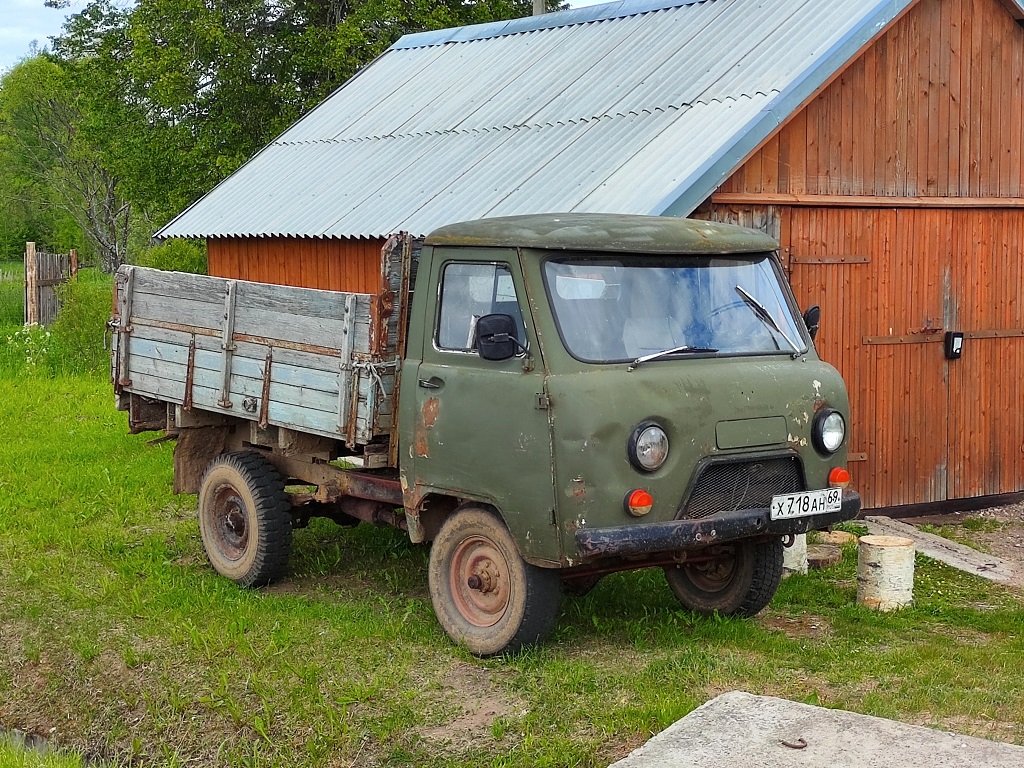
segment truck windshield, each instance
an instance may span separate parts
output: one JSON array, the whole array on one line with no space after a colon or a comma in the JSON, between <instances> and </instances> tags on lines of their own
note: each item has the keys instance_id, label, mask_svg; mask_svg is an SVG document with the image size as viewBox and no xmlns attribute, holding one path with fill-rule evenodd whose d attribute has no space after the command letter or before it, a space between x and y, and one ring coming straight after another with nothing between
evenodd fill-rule
<instances>
[{"instance_id":1,"label":"truck windshield","mask_svg":"<svg viewBox=\"0 0 1024 768\"><path fill-rule=\"evenodd\" d=\"M544 273L547 290L563 342L572 356L586 362L627 362L651 355L652 361L698 356L728 356L758 354L792 354L796 345L802 352L807 346L799 330L781 278L768 253L736 256L691 256L555 258L545 262Z\"/></svg>"}]
</instances>

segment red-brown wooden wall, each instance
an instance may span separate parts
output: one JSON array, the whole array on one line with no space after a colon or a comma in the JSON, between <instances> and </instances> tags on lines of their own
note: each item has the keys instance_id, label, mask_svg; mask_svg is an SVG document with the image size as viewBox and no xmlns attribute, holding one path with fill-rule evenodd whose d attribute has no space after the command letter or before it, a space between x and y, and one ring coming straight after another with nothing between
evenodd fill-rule
<instances>
[{"instance_id":1,"label":"red-brown wooden wall","mask_svg":"<svg viewBox=\"0 0 1024 768\"><path fill-rule=\"evenodd\" d=\"M721 187L721 192L894 196L1024 197L1022 139L1024 116L1024 31L997 0L921 0L774 136Z\"/></svg>"},{"instance_id":2,"label":"red-brown wooden wall","mask_svg":"<svg viewBox=\"0 0 1024 768\"><path fill-rule=\"evenodd\" d=\"M209 274L214 276L304 287L375 294L381 290L381 249L384 243L383 239L271 238L251 238L210 238L207 243Z\"/></svg>"},{"instance_id":3,"label":"red-brown wooden wall","mask_svg":"<svg viewBox=\"0 0 1024 768\"><path fill-rule=\"evenodd\" d=\"M877 507L1024 491L1024 270L1024 31L997 0L921 0L788 122L724 184L699 215L757 226L779 238L797 297L804 306L821 303L824 313L818 352L841 370L850 387L853 423L850 468L868 506ZM946 361L941 341L947 329L968 334L962 360Z\"/></svg>"}]
</instances>

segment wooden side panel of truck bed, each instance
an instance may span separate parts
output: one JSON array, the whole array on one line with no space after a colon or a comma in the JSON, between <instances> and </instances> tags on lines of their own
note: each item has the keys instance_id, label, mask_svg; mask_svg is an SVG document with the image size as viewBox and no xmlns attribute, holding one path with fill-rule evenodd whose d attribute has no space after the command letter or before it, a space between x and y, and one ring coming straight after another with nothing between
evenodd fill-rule
<instances>
[{"instance_id":1,"label":"wooden side panel of truck bed","mask_svg":"<svg viewBox=\"0 0 1024 768\"><path fill-rule=\"evenodd\" d=\"M388 330L396 323L391 311L382 312L380 297L282 286L124 266L116 276L117 332L112 360L115 388L193 409L232 416L342 440L352 449L391 434L398 361L397 334Z\"/></svg>"}]
</instances>

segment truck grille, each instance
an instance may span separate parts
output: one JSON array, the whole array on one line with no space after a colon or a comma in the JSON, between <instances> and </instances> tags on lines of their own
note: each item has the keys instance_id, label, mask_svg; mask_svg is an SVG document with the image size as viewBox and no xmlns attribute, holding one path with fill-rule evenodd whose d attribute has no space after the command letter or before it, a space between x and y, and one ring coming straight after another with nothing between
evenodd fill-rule
<instances>
[{"instance_id":1,"label":"truck grille","mask_svg":"<svg viewBox=\"0 0 1024 768\"><path fill-rule=\"evenodd\" d=\"M805 490L797 458L778 458L751 462L715 464L706 467L701 473L681 513L679 518L694 519L707 517L721 511L727 511L768 507L772 496Z\"/></svg>"}]
</instances>

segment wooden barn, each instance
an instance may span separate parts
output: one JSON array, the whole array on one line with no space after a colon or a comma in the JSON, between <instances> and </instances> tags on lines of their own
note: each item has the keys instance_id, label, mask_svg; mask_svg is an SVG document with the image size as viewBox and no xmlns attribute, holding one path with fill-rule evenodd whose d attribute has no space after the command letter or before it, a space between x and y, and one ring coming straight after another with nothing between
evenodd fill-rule
<instances>
[{"instance_id":1,"label":"wooden barn","mask_svg":"<svg viewBox=\"0 0 1024 768\"><path fill-rule=\"evenodd\" d=\"M1011 0L626 0L616 3L519 20L407 36L158 234L207 239L211 275L376 294L380 290L379 251L387 235L400 230L422 235L449 222L500 215L573 210L696 216L756 226L777 237L799 302L824 307L818 351L844 374L850 388L853 419L850 470L869 508L1017 493L1024 487L1024 191L1024 3ZM947 359L947 335L963 333L960 359Z\"/></svg>"}]
</instances>

